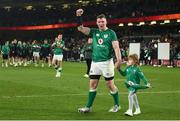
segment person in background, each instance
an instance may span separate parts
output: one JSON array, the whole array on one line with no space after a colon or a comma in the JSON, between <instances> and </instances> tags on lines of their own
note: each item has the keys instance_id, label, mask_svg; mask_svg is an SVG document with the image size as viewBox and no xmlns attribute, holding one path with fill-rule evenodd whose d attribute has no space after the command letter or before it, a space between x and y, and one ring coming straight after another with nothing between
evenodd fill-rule
<instances>
[{"instance_id":1,"label":"person in background","mask_svg":"<svg viewBox=\"0 0 180 121\"><path fill-rule=\"evenodd\" d=\"M21 66L23 62L23 56L22 58L23 52L23 46L21 41L18 41L17 48L17 56L18 60L17 67L18 65Z\"/></svg>"},{"instance_id":2,"label":"person in background","mask_svg":"<svg viewBox=\"0 0 180 121\"><path fill-rule=\"evenodd\" d=\"M41 66L44 67L44 62L45 64L47 59L48 61L48 66L50 67L51 66L51 62L50 55L51 48L50 44L49 44L47 39L45 39L43 45L42 43L41 49L42 61L43 61Z\"/></svg>"},{"instance_id":3,"label":"person in background","mask_svg":"<svg viewBox=\"0 0 180 121\"><path fill-rule=\"evenodd\" d=\"M40 57L40 51L41 47L40 46L36 40L35 39L32 43L32 49L34 61L35 67L37 67L39 63Z\"/></svg>"},{"instance_id":4,"label":"person in background","mask_svg":"<svg viewBox=\"0 0 180 121\"><path fill-rule=\"evenodd\" d=\"M28 47L26 43L27 42L23 42L22 47L22 57L23 61L22 59L24 65L22 66L27 66L27 62L28 52Z\"/></svg>"},{"instance_id":5,"label":"person in background","mask_svg":"<svg viewBox=\"0 0 180 121\"><path fill-rule=\"evenodd\" d=\"M61 77L62 67L63 53L63 49L65 44L62 38L63 38L63 35L61 34L60 33L56 39L55 37L55 41L52 45L53 50L54 48L54 53L52 63L55 67L56 71L56 77Z\"/></svg>"},{"instance_id":6,"label":"person in background","mask_svg":"<svg viewBox=\"0 0 180 121\"><path fill-rule=\"evenodd\" d=\"M1 50L2 56L2 60L3 58L2 63L2 67L5 67L3 66L8 67L8 61L10 50L9 46L9 42L7 40L4 45L3 45Z\"/></svg>"},{"instance_id":7,"label":"person in background","mask_svg":"<svg viewBox=\"0 0 180 121\"><path fill-rule=\"evenodd\" d=\"M91 65L92 59L92 38L89 38L87 42L84 46L82 50L82 52L84 56L85 62L86 60L87 69L86 74L83 76L87 78L89 77L89 73Z\"/></svg>"}]
</instances>

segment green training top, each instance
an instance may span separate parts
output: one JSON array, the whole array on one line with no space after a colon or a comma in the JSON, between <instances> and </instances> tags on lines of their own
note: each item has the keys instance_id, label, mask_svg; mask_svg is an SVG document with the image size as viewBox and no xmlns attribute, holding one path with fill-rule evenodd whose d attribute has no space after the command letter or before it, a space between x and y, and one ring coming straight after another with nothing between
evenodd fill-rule
<instances>
[{"instance_id":1,"label":"green training top","mask_svg":"<svg viewBox=\"0 0 180 121\"><path fill-rule=\"evenodd\" d=\"M127 67L126 68L123 72L121 69L119 71L122 76L126 76L127 78L128 79L125 81L130 81L134 83L135 84L140 84L140 80L143 80L145 85L147 85L148 82L143 73L138 66L132 65Z\"/></svg>"},{"instance_id":2,"label":"green training top","mask_svg":"<svg viewBox=\"0 0 180 121\"><path fill-rule=\"evenodd\" d=\"M82 49L82 53L83 53L85 59L92 59L92 44L85 44Z\"/></svg>"},{"instance_id":3,"label":"green training top","mask_svg":"<svg viewBox=\"0 0 180 121\"><path fill-rule=\"evenodd\" d=\"M8 55L10 51L10 49L8 45L3 45L1 50L2 52L2 54Z\"/></svg>"},{"instance_id":4,"label":"green training top","mask_svg":"<svg viewBox=\"0 0 180 121\"><path fill-rule=\"evenodd\" d=\"M106 61L112 58L113 56L113 50L112 43L113 41L117 41L117 37L115 32L113 30L109 29L108 29L104 31L102 31L96 28L91 28L90 31L89 35L93 40L92 47L93 45L92 50L93 48L92 56L92 60L95 62L101 62Z\"/></svg>"}]
</instances>

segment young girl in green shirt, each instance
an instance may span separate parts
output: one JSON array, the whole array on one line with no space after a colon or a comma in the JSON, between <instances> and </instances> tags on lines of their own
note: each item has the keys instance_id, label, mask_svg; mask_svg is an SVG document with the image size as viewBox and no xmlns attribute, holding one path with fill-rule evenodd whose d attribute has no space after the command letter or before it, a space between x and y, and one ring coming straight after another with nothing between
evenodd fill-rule
<instances>
[{"instance_id":1,"label":"young girl in green shirt","mask_svg":"<svg viewBox=\"0 0 180 121\"><path fill-rule=\"evenodd\" d=\"M120 69L119 70L119 71L122 76L126 76L127 79L125 80L125 84L128 90L129 95L128 93L129 108L125 113L125 115L131 116L141 114L141 110L140 109L139 104L136 93L138 89L145 89L150 87L150 83L148 83L148 81L145 77L143 73L141 71L138 65L139 65L139 61L138 56L137 54L131 54L133 55L129 55L126 69L124 71ZM140 82L142 80L144 81L144 85L141 85ZM133 114L133 106L135 106L135 111Z\"/></svg>"}]
</instances>

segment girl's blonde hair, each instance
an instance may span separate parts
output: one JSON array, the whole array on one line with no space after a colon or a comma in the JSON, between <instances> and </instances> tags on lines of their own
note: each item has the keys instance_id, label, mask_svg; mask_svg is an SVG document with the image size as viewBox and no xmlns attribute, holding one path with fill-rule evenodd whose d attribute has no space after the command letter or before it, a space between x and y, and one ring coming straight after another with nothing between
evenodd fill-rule
<instances>
[{"instance_id":1,"label":"girl's blonde hair","mask_svg":"<svg viewBox=\"0 0 180 121\"><path fill-rule=\"evenodd\" d=\"M139 61L138 56L137 54L132 54L128 56L128 60L131 59L134 61L135 65L139 65Z\"/></svg>"}]
</instances>

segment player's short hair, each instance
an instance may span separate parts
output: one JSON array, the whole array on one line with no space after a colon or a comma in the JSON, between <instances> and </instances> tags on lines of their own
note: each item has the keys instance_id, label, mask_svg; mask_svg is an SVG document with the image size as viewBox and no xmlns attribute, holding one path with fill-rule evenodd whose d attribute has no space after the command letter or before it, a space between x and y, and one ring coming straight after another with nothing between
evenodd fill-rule
<instances>
[{"instance_id":1,"label":"player's short hair","mask_svg":"<svg viewBox=\"0 0 180 121\"><path fill-rule=\"evenodd\" d=\"M103 14L101 14L97 16L97 20L98 18L102 19L100 18L105 18L107 17Z\"/></svg>"},{"instance_id":2,"label":"player's short hair","mask_svg":"<svg viewBox=\"0 0 180 121\"><path fill-rule=\"evenodd\" d=\"M134 61L135 65L139 65L139 61L138 56L137 54L132 54L128 56L128 59L132 59Z\"/></svg>"}]
</instances>

